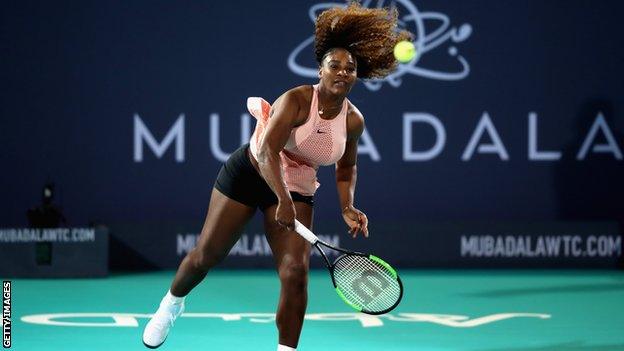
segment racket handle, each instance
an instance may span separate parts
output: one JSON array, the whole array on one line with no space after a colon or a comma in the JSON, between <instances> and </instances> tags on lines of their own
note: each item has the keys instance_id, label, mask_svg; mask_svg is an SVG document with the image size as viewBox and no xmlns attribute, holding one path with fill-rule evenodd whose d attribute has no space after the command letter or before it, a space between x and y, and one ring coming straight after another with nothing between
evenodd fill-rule
<instances>
[{"instance_id":1,"label":"racket handle","mask_svg":"<svg viewBox=\"0 0 624 351\"><path fill-rule=\"evenodd\" d=\"M295 218L295 231L312 244L314 244L318 241L318 237L313 233L310 230L297 220Z\"/></svg>"}]
</instances>

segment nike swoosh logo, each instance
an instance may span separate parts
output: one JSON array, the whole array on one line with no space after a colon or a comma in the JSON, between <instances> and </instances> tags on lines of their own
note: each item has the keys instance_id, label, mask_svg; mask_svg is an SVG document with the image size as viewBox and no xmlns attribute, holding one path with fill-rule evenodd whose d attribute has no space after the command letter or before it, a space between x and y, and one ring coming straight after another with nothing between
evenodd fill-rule
<instances>
[{"instance_id":1,"label":"nike swoosh logo","mask_svg":"<svg viewBox=\"0 0 624 351\"><path fill-rule=\"evenodd\" d=\"M328 133L326 132L324 132L319 129L318 128L317 133L324 134Z\"/></svg>"}]
</instances>

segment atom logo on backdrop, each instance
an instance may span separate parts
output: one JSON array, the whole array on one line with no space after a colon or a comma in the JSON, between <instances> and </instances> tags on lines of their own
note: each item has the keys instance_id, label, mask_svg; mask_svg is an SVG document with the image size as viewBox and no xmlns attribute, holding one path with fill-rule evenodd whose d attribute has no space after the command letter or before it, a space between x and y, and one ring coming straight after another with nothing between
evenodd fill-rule
<instances>
[{"instance_id":1,"label":"atom logo on backdrop","mask_svg":"<svg viewBox=\"0 0 624 351\"><path fill-rule=\"evenodd\" d=\"M409 74L430 79L451 81L463 79L469 75L470 69L468 61L461 55L454 44L462 42L468 39L472 32L472 25L465 23L457 27L451 27L448 16L438 12L421 12L410 0L398 0L390 1L388 6L387 1L375 1L368 0L361 3L366 7L384 7L397 8L399 15L399 26L413 33L415 37L413 41L418 54L416 58L407 64L400 64L397 70L385 78L381 79L363 81L364 85L371 91L378 91L385 82L396 88L400 86L404 75ZM422 64L422 57L450 40L451 44L448 48L448 55L455 58L457 68L445 71L428 68ZM316 78L318 70L315 63L308 67L301 63L299 59L300 54L313 46L314 36L310 36L297 46L288 57L288 66L293 73L308 78ZM309 16L313 23L318 15L323 11L336 6L336 3L323 3L311 6ZM427 32L426 22L432 22L438 25L433 31Z\"/></svg>"}]
</instances>

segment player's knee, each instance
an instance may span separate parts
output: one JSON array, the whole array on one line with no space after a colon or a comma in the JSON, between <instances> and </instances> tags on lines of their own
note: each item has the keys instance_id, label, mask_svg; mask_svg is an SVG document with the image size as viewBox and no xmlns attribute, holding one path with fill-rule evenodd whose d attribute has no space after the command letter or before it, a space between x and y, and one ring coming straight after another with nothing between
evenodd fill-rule
<instances>
[{"instance_id":1,"label":"player's knee","mask_svg":"<svg viewBox=\"0 0 624 351\"><path fill-rule=\"evenodd\" d=\"M197 249L193 249L189 255L191 256L191 261L194 268L203 272L206 272L217 264L221 260L218 256L207 253Z\"/></svg>"},{"instance_id":2,"label":"player's knee","mask_svg":"<svg viewBox=\"0 0 624 351\"><path fill-rule=\"evenodd\" d=\"M280 279L282 284L283 285L290 290L301 292L305 291L307 287L308 276L309 266L302 262L288 262L281 265L279 272Z\"/></svg>"}]
</instances>

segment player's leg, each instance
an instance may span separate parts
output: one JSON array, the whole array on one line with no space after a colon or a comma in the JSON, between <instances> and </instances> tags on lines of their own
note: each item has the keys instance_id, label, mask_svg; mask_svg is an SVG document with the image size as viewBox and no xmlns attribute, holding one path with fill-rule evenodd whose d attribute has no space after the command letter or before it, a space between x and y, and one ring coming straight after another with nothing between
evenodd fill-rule
<instances>
[{"instance_id":1,"label":"player's leg","mask_svg":"<svg viewBox=\"0 0 624 351\"><path fill-rule=\"evenodd\" d=\"M184 297L198 284L203 280L209 270L221 261L227 255L231 248L237 241L244 226L254 214L255 208L245 205L227 197L215 188L212 193L208 211L199 240L195 248L186 255L179 267L169 290L162 300L158 309L146 326L143 335L143 344L150 348L156 348L163 344L175 320L184 310Z\"/></svg>"},{"instance_id":2,"label":"player's leg","mask_svg":"<svg viewBox=\"0 0 624 351\"><path fill-rule=\"evenodd\" d=\"M208 211L200 237L196 246L183 260L178 269L169 291L162 300L158 309L146 326L143 335L143 343L150 348L159 347L165 340L171 327L178 316L183 313L185 296L198 284L203 280L209 270L221 261L228 253L239 237L244 226L254 214L257 203L254 187L257 187L258 176L247 156L246 151L248 146L244 145L232 154L220 170L212 193Z\"/></svg>"},{"instance_id":3,"label":"player's leg","mask_svg":"<svg viewBox=\"0 0 624 351\"><path fill-rule=\"evenodd\" d=\"M207 215L199 238L196 247L186 255L179 267L170 289L171 293L175 296L181 297L185 296L198 284L203 280L209 270L224 259L238 239L245 225L253 216L255 209L231 199L224 195L217 189L213 190Z\"/></svg>"},{"instance_id":4,"label":"player's leg","mask_svg":"<svg viewBox=\"0 0 624 351\"><path fill-rule=\"evenodd\" d=\"M276 321L279 334L279 344L285 346L296 348L299 338L307 305L307 288L309 265L310 244L298 234L279 225L275 220L276 204L265 209L264 225L268 241L272 249L281 284L279 303L276 317ZM313 208L310 204L294 201L297 214L297 218L301 223L310 228L312 223L313 213Z\"/></svg>"},{"instance_id":5,"label":"player's leg","mask_svg":"<svg viewBox=\"0 0 624 351\"><path fill-rule=\"evenodd\" d=\"M256 188L264 184L248 158L248 145L243 145L230 156L219 172L212 193L208 211L196 248L186 255L179 267L170 289L172 295L180 297L186 296L205 276L207 272L224 258L239 238L241 232L245 225L253 215L257 206Z\"/></svg>"}]
</instances>

